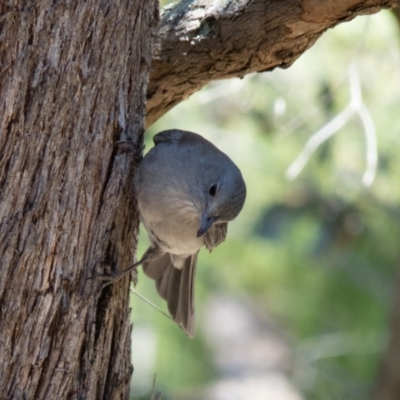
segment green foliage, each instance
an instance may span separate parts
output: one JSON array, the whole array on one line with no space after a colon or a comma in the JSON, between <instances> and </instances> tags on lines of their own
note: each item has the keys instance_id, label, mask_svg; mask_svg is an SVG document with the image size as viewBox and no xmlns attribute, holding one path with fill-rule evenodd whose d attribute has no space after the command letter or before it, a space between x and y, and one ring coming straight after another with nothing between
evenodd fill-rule
<instances>
[{"instance_id":1,"label":"green foliage","mask_svg":"<svg viewBox=\"0 0 400 400\"><path fill-rule=\"evenodd\" d=\"M244 79L213 83L178 106L152 127L148 135L173 127L201 133L230 155L241 168L248 187L248 197L243 212L229 227L228 240L211 254L200 252L196 283L196 304L198 319L198 337L192 342L168 320L137 298L133 297L134 323L151 320L157 332L158 346L155 368L159 387L172 391L202 384L216 378L212 357L202 335L202 306L213 292L250 297L265 314L272 315L284 331L292 338L294 355L291 380L311 399L365 399L374 384L380 353L384 348L393 282L399 258L400 174L400 124L398 104L400 99L398 31L389 12L343 24L327 33L289 69L248 76ZM365 104L372 116L377 132L379 159L377 174L371 187L363 188L361 180L366 164L365 136L361 123L355 118L316 151L295 181L285 180L285 171L302 149L309 137L339 113L349 102L348 66L356 64ZM163 307L163 302L158 300L151 283L141 275L138 290ZM147 243L141 237L141 255Z\"/></svg>"}]
</instances>

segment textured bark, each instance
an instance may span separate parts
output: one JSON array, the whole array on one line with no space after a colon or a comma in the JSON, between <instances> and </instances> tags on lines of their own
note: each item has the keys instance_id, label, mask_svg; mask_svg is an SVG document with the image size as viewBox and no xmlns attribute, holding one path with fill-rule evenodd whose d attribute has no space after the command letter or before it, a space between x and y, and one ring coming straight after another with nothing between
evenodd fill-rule
<instances>
[{"instance_id":1,"label":"textured bark","mask_svg":"<svg viewBox=\"0 0 400 400\"><path fill-rule=\"evenodd\" d=\"M399 274L394 290L394 299L392 307L392 311L388 343L385 351L383 355L375 392L374 397L373 395L374 400L400 400L400 364L399 360L400 356L400 276Z\"/></svg>"},{"instance_id":2,"label":"textured bark","mask_svg":"<svg viewBox=\"0 0 400 400\"><path fill-rule=\"evenodd\" d=\"M153 61L150 82L148 89L147 118L148 127L175 105L186 98L212 80L242 77L249 73L288 67L328 29L342 22L348 21L359 15L375 13L382 9L400 5L400 0L365 0L340 0L332 1L310 0L246 0L234 1L184 0L180 3L165 7L162 11L159 48Z\"/></svg>"},{"instance_id":3,"label":"textured bark","mask_svg":"<svg viewBox=\"0 0 400 400\"><path fill-rule=\"evenodd\" d=\"M136 161L140 157L148 70L152 59L151 46L158 17L157 4L152 0L106 2L93 0L61 2L42 0L31 2L15 0L0 3L0 354L0 399L127 399L131 372L130 351L129 278L101 290L101 282L89 278L107 268L125 268L132 262L132 252L135 248L138 219L134 202L133 174L135 158L117 152L114 142L125 135L131 138L137 151Z\"/></svg>"}]
</instances>

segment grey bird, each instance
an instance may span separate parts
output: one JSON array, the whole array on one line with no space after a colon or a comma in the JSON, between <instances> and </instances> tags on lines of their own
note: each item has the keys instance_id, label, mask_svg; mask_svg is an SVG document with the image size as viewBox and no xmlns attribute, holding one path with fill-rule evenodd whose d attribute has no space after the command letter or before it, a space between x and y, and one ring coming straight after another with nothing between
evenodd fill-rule
<instances>
[{"instance_id":1,"label":"grey bird","mask_svg":"<svg viewBox=\"0 0 400 400\"><path fill-rule=\"evenodd\" d=\"M142 222L149 236L150 245L141 260L125 271L121 271L121 275L143 264L144 273L154 281L159 295L166 300L169 312L173 320L180 325L189 337L195 337L194 282L198 252L203 245L210 251L225 240L228 222L233 220L242 209L246 196L246 188L241 172L228 156L203 137L195 133L174 129L161 132L154 136L154 147L146 154L138 168L135 179L138 205Z\"/></svg>"}]
</instances>

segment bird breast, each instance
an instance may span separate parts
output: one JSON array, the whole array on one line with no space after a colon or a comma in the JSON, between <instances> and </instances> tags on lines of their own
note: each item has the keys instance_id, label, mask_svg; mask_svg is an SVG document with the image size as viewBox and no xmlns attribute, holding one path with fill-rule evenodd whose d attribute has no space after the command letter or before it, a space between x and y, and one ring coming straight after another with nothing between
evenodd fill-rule
<instances>
[{"instance_id":1,"label":"bird breast","mask_svg":"<svg viewBox=\"0 0 400 400\"><path fill-rule=\"evenodd\" d=\"M199 223L199 219L197 210L189 200L183 200L171 201L170 197L168 201L160 201L160 204L156 205L152 202L139 202L139 209L142 221L149 235L151 241L156 242L159 247L164 251L172 254L181 255L191 255L197 252L204 244L204 237L197 238L197 232Z\"/></svg>"}]
</instances>

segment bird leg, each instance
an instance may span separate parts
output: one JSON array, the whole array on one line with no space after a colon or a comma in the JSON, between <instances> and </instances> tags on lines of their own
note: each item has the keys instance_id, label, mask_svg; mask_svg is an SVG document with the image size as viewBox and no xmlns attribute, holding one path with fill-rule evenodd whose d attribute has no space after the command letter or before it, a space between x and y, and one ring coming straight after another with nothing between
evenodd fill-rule
<instances>
[{"instance_id":1,"label":"bird leg","mask_svg":"<svg viewBox=\"0 0 400 400\"><path fill-rule=\"evenodd\" d=\"M127 138L125 139L119 140L115 142L115 144L119 150L123 153L134 153L136 150L135 146L132 140L133 139Z\"/></svg>"},{"instance_id":2,"label":"bird leg","mask_svg":"<svg viewBox=\"0 0 400 400\"><path fill-rule=\"evenodd\" d=\"M98 275L97 274L96 279L107 282L103 286L103 288L118 281L131 271L134 271L135 273L133 281L135 286L137 282L137 267L145 262L151 262L159 258L163 253L159 247L149 247L146 251L141 259L126 269L124 270L113 270L110 274Z\"/></svg>"}]
</instances>

